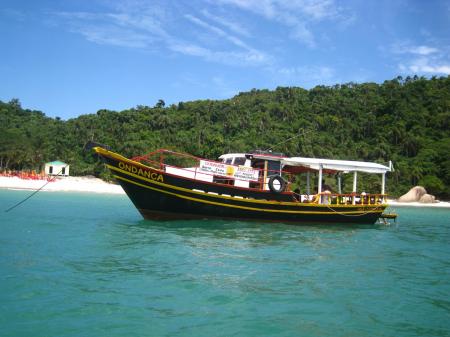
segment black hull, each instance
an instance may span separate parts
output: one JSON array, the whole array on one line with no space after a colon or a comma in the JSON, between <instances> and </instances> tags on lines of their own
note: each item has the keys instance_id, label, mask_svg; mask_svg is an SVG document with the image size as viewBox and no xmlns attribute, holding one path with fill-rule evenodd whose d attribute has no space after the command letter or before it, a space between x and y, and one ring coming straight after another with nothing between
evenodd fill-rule
<instances>
[{"instance_id":1,"label":"black hull","mask_svg":"<svg viewBox=\"0 0 450 337\"><path fill-rule=\"evenodd\" d=\"M268 222L310 223L357 224L373 224L379 219L386 205L321 205L295 202L291 193L287 192L278 194L267 191L239 188L229 185L210 183L172 175L130 160L109 151L97 148L97 152L104 160L135 206L145 219L160 220L205 218L226 219L253 220Z\"/></svg>"}]
</instances>

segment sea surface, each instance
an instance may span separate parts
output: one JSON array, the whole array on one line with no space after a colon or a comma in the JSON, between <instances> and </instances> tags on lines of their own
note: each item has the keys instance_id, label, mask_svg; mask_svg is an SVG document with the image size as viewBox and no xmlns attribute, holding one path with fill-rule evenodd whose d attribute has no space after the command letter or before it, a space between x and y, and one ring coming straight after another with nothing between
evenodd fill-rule
<instances>
[{"instance_id":1,"label":"sea surface","mask_svg":"<svg viewBox=\"0 0 450 337\"><path fill-rule=\"evenodd\" d=\"M450 209L398 207L399 220L391 225L359 226L300 226L232 221L192 221L160 222L143 220L126 196L76 193L42 192L8 213L3 211L31 194L24 191L0 190L0 336L196 336L450 336Z\"/></svg>"}]
</instances>

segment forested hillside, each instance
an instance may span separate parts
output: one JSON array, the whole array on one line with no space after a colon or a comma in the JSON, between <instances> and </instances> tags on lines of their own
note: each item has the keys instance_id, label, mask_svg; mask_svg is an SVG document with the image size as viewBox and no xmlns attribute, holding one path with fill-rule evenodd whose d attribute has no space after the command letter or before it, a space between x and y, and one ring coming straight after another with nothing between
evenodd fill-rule
<instances>
[{"instance_id":1,"label":"forested hillside","mask_svg":"<svg viewBox=\"0 0 450 337\"><path fill-rule=\"evenodd\" d=\"M395 171L388 176L388 192L393 195L402 194L414 185L421 184L430 192L444 199L450 197L450 134L449 130L450 112L450 77L425 79L416 77L403 79L399 77L381 84L371 83L356 84L352 83L332 86L318 86L309 90L296 87L280 87L273 91L265 90L252 90L226 100L206 100L180 103L166 107L161 99L154 107L140 106L119 112L100 109L97 114L83 115L66 121L47 117L42 112L22 109L17 98L6 103L0 101L0 169L40 169L45 162L58 159L70 163L72 175L104 175L104 168L89 154L83 152L83 146L90 139L109 145L113 150L128 156L143 154L162 147L187 152L201 157L214 158L225 152L255 149L268 149L279 143L274 149L285 154L343 159L372 161L386 164L390 160L394 161ZM287 142L282 141L299 134L299 136Z\"/></svg>"}]
</instances>

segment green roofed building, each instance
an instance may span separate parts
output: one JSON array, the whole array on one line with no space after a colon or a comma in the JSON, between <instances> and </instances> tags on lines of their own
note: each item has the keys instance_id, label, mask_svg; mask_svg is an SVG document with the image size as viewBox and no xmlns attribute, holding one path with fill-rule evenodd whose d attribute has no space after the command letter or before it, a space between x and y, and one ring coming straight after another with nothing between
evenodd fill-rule
<instances>
[{"instance_id":1,"label":"green roofed building","mask_svg":"<svg viewBox=\"0 0 450 337\"><path fill-rule=\"evenodd\" d=\"M49 162L45 164L45 174L48 175L68 176L69 176L69 165L63 162L59 161L52 161L54 162Z\"/></svg>"}]
</instances>

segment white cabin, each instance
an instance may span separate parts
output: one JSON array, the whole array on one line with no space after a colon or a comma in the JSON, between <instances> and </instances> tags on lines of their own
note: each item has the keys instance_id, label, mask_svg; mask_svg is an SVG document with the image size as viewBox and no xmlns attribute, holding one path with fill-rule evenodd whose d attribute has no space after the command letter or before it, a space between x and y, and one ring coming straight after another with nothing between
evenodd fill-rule
<instances>
[{"instance_id":1,"label":"white cabin","mask_svg":"<svg viewBox=\"0 0 450 337\"><path fill-rule=\"evenodd\" d=\"M69 173L70 165L60 161L52 161L54 162L49 162L45 164L45 174L48 175L69 176Z\"/></svg>"}]
</instances>

